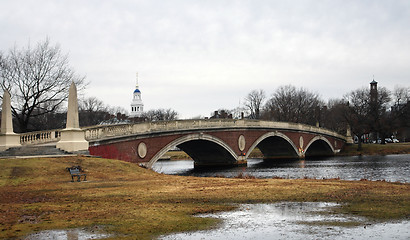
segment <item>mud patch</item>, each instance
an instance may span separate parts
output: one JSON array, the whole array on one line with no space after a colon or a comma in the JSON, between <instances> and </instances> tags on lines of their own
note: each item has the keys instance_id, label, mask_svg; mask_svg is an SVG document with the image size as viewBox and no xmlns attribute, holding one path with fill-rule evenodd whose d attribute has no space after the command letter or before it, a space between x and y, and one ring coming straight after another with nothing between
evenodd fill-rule
<instances>
[{"instance_id":1,"label":"mud patch","mask_svg":"<svg viewBox=\"0 0 410 240\"><path fill-rule=\"evenodd\" d=\"M14 179L25 176L27 172L30 169L26 167L16 166L18 167L13 167L10 173L9 179Z\"/></svg>"}]
</instances>

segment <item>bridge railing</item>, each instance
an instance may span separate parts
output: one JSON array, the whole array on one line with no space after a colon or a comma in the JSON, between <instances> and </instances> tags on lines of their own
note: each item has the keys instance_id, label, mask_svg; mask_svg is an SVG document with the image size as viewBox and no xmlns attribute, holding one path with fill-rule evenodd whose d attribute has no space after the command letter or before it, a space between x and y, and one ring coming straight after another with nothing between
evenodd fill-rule
<instances>
[{"instance_id":1,"label":"bridge railing","mask_svg":"<svg viewBox=\"0 0 410 240\"><path fill-rule=\"evenodd\" d=\"M52 142L56 142L60 140L61 136L61 129L56 129L58 130L50 130L38 131L23 133L20 134L20 144L23 145L28 145L44 143Z\"/></svg>"},{"instance_id":2,"label":"bridge railing","mask_svg":"<svg viewBox=\"0 0 410 240\"><path fill-rule=\"evenodd\" d=\"M209 119L207 120L188 120L166 121L150 122L131 124L105 125L96 126L85 128L85 136L86 140L90 141L107 138L114 137L138 134L173 131L178 131L194 129L205 129L236 128L256 128L279 129L314 132L344 139L346 137L332 131L314 126L303 124L283 122L278 122L255 120L243 120L221 119Z\"/></svg>"}]
</instances>

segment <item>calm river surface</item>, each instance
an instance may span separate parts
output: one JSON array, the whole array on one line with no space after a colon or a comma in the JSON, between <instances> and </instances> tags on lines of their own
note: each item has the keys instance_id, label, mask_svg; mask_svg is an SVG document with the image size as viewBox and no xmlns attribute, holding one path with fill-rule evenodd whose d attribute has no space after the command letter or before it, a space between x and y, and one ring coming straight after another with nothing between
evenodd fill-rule
<instances>
[{"instance_id":1,"label":"calm river surface","mask_svg":"<svg viewBox=\"0 0 410 240\"><path fill-rule=\"evenodd\" d=\"M410 155L406 155L367 156L333 157L318 159L283 161L278 160L268 161L264 161L260 159L248 159L247 166L235 167L228 168L194 169L193 161L186 160L174 161L159 161L154 166L154 170L161 173L176 175L184 175L206 177L221 176L230 177L234 177L240 174L248 175L260 178L268 178L277 177L294 179L299 178L313 178L320 179L339 178L345 180L358 180L362 179L375 180L384 180L394 182L410 183Z\"/></svg>"}]
</instances>

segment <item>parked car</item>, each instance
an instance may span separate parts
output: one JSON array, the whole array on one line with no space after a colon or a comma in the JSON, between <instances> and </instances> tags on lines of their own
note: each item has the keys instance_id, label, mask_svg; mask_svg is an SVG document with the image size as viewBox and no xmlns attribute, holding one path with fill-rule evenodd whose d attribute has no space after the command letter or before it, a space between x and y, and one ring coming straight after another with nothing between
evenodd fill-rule
<instances>
[{"instance_id":1,"label":"parked car","mask_svg":"<svg viewBox=\"0 0 410 240\"><path fill-rule=\"evenodd\" d=\"M392 139L393 143L399 143L399 140L397 139Z\"/></svg>"},{"instance_id":2,"label":"parked car","mask_svg":"<svg viewBox=\"0 0 410 240\"><path fill-rule=\"evenodd\" d=\"M391 143L394 141L390 138L385 138L385 142L387 143Z\"/></svg>"}]
</instances>

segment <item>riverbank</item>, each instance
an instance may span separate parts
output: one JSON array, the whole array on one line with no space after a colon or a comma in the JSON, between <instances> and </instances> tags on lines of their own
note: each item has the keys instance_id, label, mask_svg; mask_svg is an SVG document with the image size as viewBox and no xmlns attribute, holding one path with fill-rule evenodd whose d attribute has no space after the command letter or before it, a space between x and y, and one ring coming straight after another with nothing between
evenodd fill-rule
<instances>
[{"instance_id":1,"label":"riverbank","mask_svg":"<svg viewBox=\"0 0 410 240\"><path fill-rule=\"evenodd\" d=\"M346 145L338 155L346 156L367 155L382 155L405 154L410 154L410 142L405 142L407 143L397 143L375 144L362 144L362 149L361 151L357 151L358 145L356 144Z\"/></svg>"},{"instance_id":2,"label":"riverbank","mask_svg":"<svg viewBox=\"0 0 410 240\"><path fill-rule=\"evenodd\" d=\"M386 221L409 218L410 214L410 184L383 182L355 181L300 179L296 180L282 179L252 179L245 176L241 179L223 178L205 178L174 176L159 174L147 169L140 168L135 164L115 160L81 157L63 157L65 158L0 159L0 238L20 238L30 233L48 229L61 229L98 226L102 226L107 232L115 234L115 239L151 239L159 235L173 232L205 229L215 225L218 220L206 218L194 218L194 214L234 209L239 203L265 203L285 201L300 202L337 202L342 204L338 211L367 217L371 221ZM88 182L70 182L71 178L65 167L80 165L86 170Z\"/></svg>"}]
</instances>

